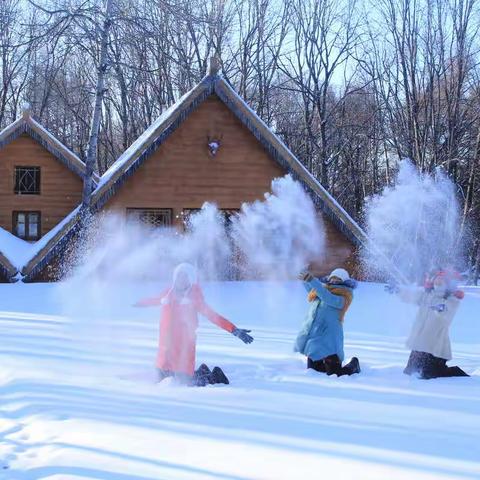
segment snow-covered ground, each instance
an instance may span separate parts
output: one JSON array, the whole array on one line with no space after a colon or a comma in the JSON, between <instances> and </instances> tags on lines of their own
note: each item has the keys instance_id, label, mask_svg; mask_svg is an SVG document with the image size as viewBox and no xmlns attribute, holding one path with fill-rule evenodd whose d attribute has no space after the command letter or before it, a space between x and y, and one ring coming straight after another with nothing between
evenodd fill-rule
<instances>
[{"instance_id":1,"label":"snow-covered ground","mask_svg":"<svg viewBox=\"0 0 480 480\"><path fill-rule=\"evenodd\" d=\"M415 311L383 292L382 285L361 284L345 323L347 356L359 355L363 370L361 375L347 378L327 377L305 369L304 359L292 353L292 344L306 308L305 292L299 283L279 284L244 282L205 285L208 303L243 328L252 328L255 342L249 346L205 321L199 331L197 359L212 366L221 365L231 380L231 385L192 388L166 383L154 384L153 365L157 339L159 310L131 308L132 302L157 290L155 284L98 289L98 297L106 307L98 311L97 303L89 304L79 292L77 305L58 284L0 285L0 479L72 479L133 480L219 479L223 480L264 479L407 479L480 478L480 290L470 290L451 329L455 361L474 377L424 381L401 374L408 355L403 345Z\"/></svg>"}]
</instances>

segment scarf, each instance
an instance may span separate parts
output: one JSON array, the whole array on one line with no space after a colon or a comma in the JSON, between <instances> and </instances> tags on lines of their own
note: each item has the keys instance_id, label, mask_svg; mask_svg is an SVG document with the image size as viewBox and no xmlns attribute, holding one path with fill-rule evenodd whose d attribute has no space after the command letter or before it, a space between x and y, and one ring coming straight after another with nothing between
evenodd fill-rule
<instances>
[{"instance_id":1,"label":"scarf","mask_svg":"<svg viewBox=\"0 0 480 480\"><path fill-rule=\"evenodd\" d=\"M352 292L348 289L343 288L333 285L328 285L328 284L324 287L331 293L338 296L342 296L344 299L344 305L340 313L340 322L343 323L345 315L352 302L353 298ZM318 298L316 290L312 289L308 294L308 301L311 302Z\"/></svg>"},{"instance_id":2,"label":"scarf","mask_svg":"<svg viewBox=\"0 0 480 480\"><path fill-rule=\"evenodd\" d=\"M180 305L186 305L192 303L191 294L193 286L191 286L180 296L176 293L175 288L172 286L161 302L162 305L166 305L177 302Z\"/></svg>"}]
</instances>

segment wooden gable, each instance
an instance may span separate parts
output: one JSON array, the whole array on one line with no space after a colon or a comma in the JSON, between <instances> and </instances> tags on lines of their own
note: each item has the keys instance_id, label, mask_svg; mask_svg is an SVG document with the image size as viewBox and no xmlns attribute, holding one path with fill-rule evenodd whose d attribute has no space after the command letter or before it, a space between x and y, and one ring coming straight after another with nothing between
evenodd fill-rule
<instances>
[{"instance_id":1,"label":"wooden gable","mask_svg":"<svg viewBox=\"0 0 480 480\"><path fill-rule=\"evenodd\" d=\"M263 199L266 192L270 192L272 179L284 176L287 172L270 155L255 137L217 96L212 95L196 108L184 121L123 185L105 206L105 210L116 211L123 214L130 208L172 209L173 223L178 225L183 219L182 214L184 210L200 208L206 201L213 202L221 209L240 209L242 203ZM338 266L352 268L356 263L354 257L355 246L332 222L328 217L319 213L325 225L327 255L314 265L319 274L324 274ZM220 146L215 157L210 154L207 144L209 139L220 139Z\"/></svg>"},{"instance_id":2,"label":"wooden gable","mask_svg":"<svg viewBox=\"0 0 480 480\"><path fill-rule=\"evenodd\" d=\"M41 211L41 230L42 236L56 225L80 203L82 192L82 179L70 170L51 153L39 143L27 134L25 132L0 149L0 226L12 233L12 217L15 211ZM40 195L20 195L14 193L14 178L16 166L36 166L41 168Z\"/></svg>"},{"instance_id":3,"label":"wooden gable","mask_svg":"<svg viewBox=\"0 0 480 480\"><path fill-rule=\"evenodd\" d=\"M161 208L172 208L177 215L184 209L200 208L205 201L215 202L222 209L238 209L243 202L249 202L262 198L265 192L269 191L272 179L284 175L285 171L270 157L263 147L249 131L217 97L212 95L196 108L171 135L142 165L126 182L106 205L107 209L124 210L130 207ZM207 146L209 138L220 139L220 146L216 155L212 157Z\"/></svg>"}]
</instances>

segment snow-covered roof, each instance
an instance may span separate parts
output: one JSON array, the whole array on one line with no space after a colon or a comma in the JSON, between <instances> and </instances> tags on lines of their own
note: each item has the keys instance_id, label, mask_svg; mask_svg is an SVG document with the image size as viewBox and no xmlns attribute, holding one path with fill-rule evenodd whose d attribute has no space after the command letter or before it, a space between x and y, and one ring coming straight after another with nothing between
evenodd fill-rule
<instances>
[{"instance_id":1,"label":"snow-covered roof","mask_svg":"<svg viewBox=\"0 0 480 480\"><path fill-rule=\"evenodd\" d=\"M77 221L77 216L80 210L80 206L75 209L45 235L35 242L29 242L19 238L4 229L0 227L0 262L5 261L5 269L9 266L7 278L11 278L20 272L22 277L29 271L28 266L32 267L38 263L42 254L47 254L46 250L53 240L57 239L63 235L65 227Z\"/></svg>"},{"instance_id":2,"label":"snow-covered roof","mask_svg":"<svg viewBox=\"0 0 480 480\"><path fill-rule=\"evenodd\" d=\"M345 235L358 245L367 245L367 235L360 226L308 170L285 144L248 105L244 100L223 78L219 77L215 83L214 92L233 112L264 146L274 158L308 189L317 205L321 208Z\"/></svg>"},{"instance_id":3,"label":"snow-covered roof","mask_svg":"<svg viewBox=\"0 0 480 480\"><path fill-rule=\"evenodd\" d=\"M167 109L146 129L144 133L137 138L130 146L109 168L100 178L98 185L99 190L113 178L114 178L115 174L122 171L131 159L135 157L138 153L142 151L148 143L150 139L154 138L160 129L165 128L165 122L169 123L174 113L185 101L194 92L195 88L186 93L181 97L171 106Z\"/></svg>"},{"instance_id":4,"label":"snow-covered roof","mask_svg":"<svg viewBox=\"0 0 480 480\"><path fill-rule=\"evenodd\" d=\"M14 278L20 271L22 276L24 269L41 258L41 253L50 245L62 237L66 225L70 224L78 211L78 207L49 232L36 242L30 243L16 237L0 227L0 274L10 280ZM83 179L85 171L85 166L84 162L31 116L29 109L25 107L22 116L0 131L0 148L2 148L23 134L27 134L41 145L70 170ZM98 183L99 177L94 173L94 186Z\"/></svg>"},{"instance_id":5,"label":"snow-covered roof","mask_svg":"<svg viewBox=\"0 0 480 480\"><path fill-rule=\"evenodd\" d=\"M6 127L0 133L0 148L5 146L23 134L27 134L40 144L46 149L57 159L73 172L83 178L85 170L85 164L81 159L32 117L29 110L24 109L22 116ZM99 179L98 175L94 173L94 182L97 183Z\"/></svg>"}]
</instances>

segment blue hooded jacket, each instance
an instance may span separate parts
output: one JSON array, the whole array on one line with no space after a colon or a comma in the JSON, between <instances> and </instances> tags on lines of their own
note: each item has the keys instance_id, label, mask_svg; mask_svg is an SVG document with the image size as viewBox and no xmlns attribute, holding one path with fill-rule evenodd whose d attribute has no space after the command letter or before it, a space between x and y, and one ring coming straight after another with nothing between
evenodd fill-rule
<instances>
[{"instance_id":1,"label":"blue hooded jacket","mask_svg":"<svg viewBox=\"0 0 480 480\"><path fill-rule=\"evenodd\" d=\"M342 363L344 359L344 340L343 325L341 321L341 314L345 301L343 297L330 292L320 280L315 278L308 282L303 282L307 291L316 290L317 294L317 298L312 302L301 330L298 335L295 344L294 350L303 354L315 361L321 360L328 356L336 354ZM353 291L355 284L352 282L347 282L334 286L337 288L347 289Z\"/></svg>"}]
</instances>

